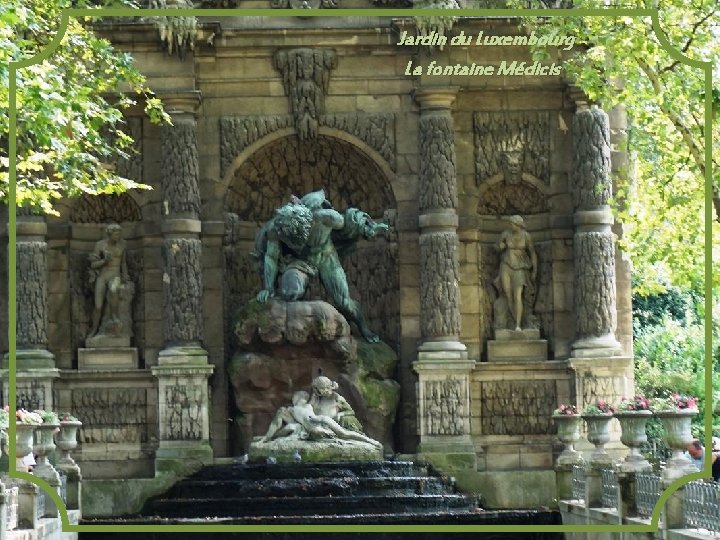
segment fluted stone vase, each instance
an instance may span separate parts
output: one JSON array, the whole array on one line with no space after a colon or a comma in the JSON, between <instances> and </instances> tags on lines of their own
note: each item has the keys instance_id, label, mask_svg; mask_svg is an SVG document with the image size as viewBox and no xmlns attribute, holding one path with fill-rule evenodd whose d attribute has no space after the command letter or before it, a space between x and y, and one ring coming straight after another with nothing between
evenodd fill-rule
<instances>
[{"instance_id":1,"label":"fluted stone vase","mask_svg":"<svg viewBox=\"0 0 720 540\"><path fill-rule=\"evenodd\" d=\"M671 481L691 473L698 472L697 468L685 454L688 446L692 441L691 424L693 417L698 414L698 409L679 409L672 411L655 411L655 416L661 420L665 429L665 442L672 451L672 457L668 460L667 465L663 472L663 480Z\"/></svg>"},{"instance_id":2,"label":"fluted stone vase","mask_svg":"<svg viewBox=\"0 0 720 540\"><path fill-rule=\"evenodd\" d=\"M614 414L619 421L621 429L621 442L630 449L629 453L622 465L623 470L629 472L637 472L653 468L648 461L641 455L640 449L647 441L646 425L648 420L652 417L652 412L648 410L638 410L634 411L619 411Z\"/></svg>"},{"instance_id":3,"label":"fluted stone vase","mask_svg":"<svg viewBox=\"0 0 720 540\"><path fill-rule=\"evenodd\" d=\"M27 472L22 459L29 455L33 451L34 431L37 426L18 422L16 424L16 444L15 448L16 458L16 468L18 471Z\"/></svg>"},{"instance_id":4,"label":"fluted stone vase","mask_svg":"<svg viewBox=\"0 0 720 540\"><path fill-rule=\"evenodd\" d=\"M59 424L42 424L36 427L35 434L35 440L33 449L36 455L36 465L33 472L37 476L45 480L52 486L60 486L60 481L58 473L50 463L47 457L55 450L54 433L59 430Z\"/></svg>"},{"instance_id":5,"label":"fluted stone vase","mask_svg":"<svg viewBox=\"0 0 720 540\"><path fill-rule=\"evenodd\" d=\"M557 462L558 465L566 465L577 464L583 461L579 452L575 450L574 446L580 438L580 430L583 418L579 415L553 415L552 417L557 427L557 435L559 440L566 446L559 456Z\"/></svg>"},{"instance_id":6,"label":"fluted stone vase","mask_svg":"<svg viewBox=\"0 0 720 540\"><path fill-rule=\"evenodd\" d=\"M57 468L60 470L73 469L77 469L78 466L70 454L77 446L77 435L78 429L82 426L82 422L78 421L60 421L60 429L56 436L56 446L61 452L61 456L57 462Z\"/></svg>"},{"instance_id":7,"label":"fluted stone vase","mask_svg":"<svg viewBox=\"0 0 720 540\"><path fill-rule=\"evenodd\" d=\"M610 441L610 426L613 419L613 414L583 414L582 416L586 423L587 429L587 440L596 447L589 459L589 464L600 467L612 464L612 458L604 447L605 444Z\"/></svg>"}]
</instances>

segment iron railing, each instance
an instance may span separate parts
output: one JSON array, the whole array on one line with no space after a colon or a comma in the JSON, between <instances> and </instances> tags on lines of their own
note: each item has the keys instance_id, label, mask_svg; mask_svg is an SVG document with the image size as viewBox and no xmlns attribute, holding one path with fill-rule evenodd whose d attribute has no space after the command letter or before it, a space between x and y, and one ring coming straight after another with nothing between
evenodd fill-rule
<instances>
[{"instance_id":1,"label":"iron railing","mask_svg":"<svg viewBox=\"0 0 720 540\"><path fill-rule=\"evenodd\" d=\"M585 491L586 479L585 474L584 467L577 465L573 465L572 470L572 478L571 482L572 488L572 493L573 499L578 500L585 500Z\"/></svg>"},{"instance_id":2,"label":"iron railing","mask_svg":"<svg viewBox=\"0 0 720 540\"><path fill-rule=\"evenodd\" d=\"M38 521L45 516L46 506L46 495L43 490L39 490L36 497L36 514L35 516Z\"/></svg>"},{"instance_id":3,"label":"iron railing","mask_svg":"<svg viewBox=\"0 0 720 540\"><path fill-rule=\"evenodd\" d=\"M617 474L613 469L607 468L602 468L601 473L602 488L601 491L601 503L604 508L618 508L618 479Z\"/></svg>"},{"instance_id":4,"label":"iron railing","mask_svg":"<svg viewBox=\"0 0 720 540\"><path fill-rule=\"evenodd\" d=\"M638 473L636 476L636 502L638 514L644 517L651 517L657 502L663 490L662 484L660 476L654 473Z\"/></svg>"},{"instance_id":5,"label":"iron railing","mask_svg":"<svg viewBox=\"0 0 720 540\"><path fill-rule=\"evenodd\" d=\"M60 481L59 492L61 498L67 505L67 475L60 473L59 476Z\"/></svg>"},{"instance_id":6,"label":"iron railing","mask_svg":"<svg viewBox=\"0 0 720 540\"><path fill-rule=\"evenodd\" d=\"M685 523L688 528L692 528L705 529L716 533L720 532L720 486L713 482L695 481L687 484L685 488Z\"/></svg>"}]
</instances>

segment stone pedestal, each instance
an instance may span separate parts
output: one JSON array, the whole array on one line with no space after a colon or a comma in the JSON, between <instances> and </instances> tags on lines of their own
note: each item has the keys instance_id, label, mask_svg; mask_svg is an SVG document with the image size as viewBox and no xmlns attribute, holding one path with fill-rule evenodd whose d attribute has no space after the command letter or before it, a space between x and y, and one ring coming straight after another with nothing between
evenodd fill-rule
<instances>
[{"instance_id":1,"label":"stone pedestal","mask_svg":"<svg viewBox=\"0 0 720 540\"><path fill-rule=\"evenodd\" d=\"M512 330L506 329L495 329L495 340L488 340L488 362L509 361L544 361L548 359L547 346L547 340L540 339L539 329Z\"/></svg>"},{"instance_id":2,"label":"stone pedestal","mask_svg":"<svg viewBox=\"0 0 720 540\"><path fill-rule=\"evenodd\" d=\"M16 407L29 410L53 408L53 396L52 392L53 380L59 377L59 370L54 368L34 369L25 369L21 368L20 352L18 350L16 376ZM1 370L0 374L2 381L2 396L9 396L9 379L7 371ZM3 360L5 366L9 365L7 354ZM10 399L6 398L6 403Z\"/></svg>"},{"instance_id":3,"label":"stone pedestal","mask_svg":"<svg viewBox=\"0 0 720 540\"><path fill-rule=\"evenodd\" d=\"M463 345L459 343L462 347L433 350L425 344L421 348L413 368L418 375L418 433L420 437L419 452L434 462L434 458L441 459L442 463L435 464L456 469L468 468L476 470L476 453L470 434L470 374L475 366L475 361L469 360Z\"/></svg>"},{"instance_id":4,"label":"stone pedestal","mask_svg":"<svg viewBox=\"0 0 720 540\"><path fill-rule=\"evenodd\" d=\"M82 348L78 349L78 369L82 370L87 369L137 369L139 366L137 348L131 347L99 347L95 348Z\"/></svg>"},{"instance_id":5,"label":"stone pedestal","mask_svg":"<svg viewBox=\"0 0 720 540\"><path fill-rule=\"evenodd\" d=\"M355 461L374 461L381 460L383 456L382 448L360 441L350 441L338 439L331 439L319 441L305 441L287 438L271 441L266 443L252 442L249 447L248 458L249 462L264 462L266 458L271 456L279 463L290 463L295 462L297 452L303 462L332 462Z\"/></svg>"},{"instance_id":6,"label":"stone pedestal","mask_svg":"<svg viewBox=\"0 0 720 540\"><path fill-rule=\"evenodd\" d=\"M156 453L156 470L166 472L179 472L186 473L199 468L204 464L212 462L213 454L209 442L209 396L207 380L214 370L214 366L207 364L207 352L199 347L177 347L163 350L159 354L158 365L152 367L152 373L158 380L158 389L160 438L159 447Z\"/></svg>"},{"instance_id":7,"label":"stone pedestal","mask_svg":"<svg viewBox=\"0 0 720 540\"><path fill-rule=\"evenodd\" d=\"M36 485L30 482L23 480L17 480L18 494L18 526L22 529L35 529L37 525L38 504L39 504L38 498L41 492L40 488Z\"/></svg>"}]
</instances>

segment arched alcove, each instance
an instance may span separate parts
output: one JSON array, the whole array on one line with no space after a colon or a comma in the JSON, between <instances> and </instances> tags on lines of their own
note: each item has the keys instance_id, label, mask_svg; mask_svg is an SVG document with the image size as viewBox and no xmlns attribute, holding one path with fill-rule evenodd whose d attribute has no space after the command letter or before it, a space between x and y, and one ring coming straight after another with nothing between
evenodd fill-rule
<instances>
[{"instance_id":1,"label":"arched alcove","mask_svg":"<svg viewBox=\"0 0 720 540\"><path fill-rule=\"evenodd\" d=\"M231 179L226 198L226 211L235 213L241 221L263 223L272 217L275 209L288 199L291 194L300 196L313 190L324 188L328 198L339 211L351 206L359 207L377 219L383 216L384 211L396 207L395 199L388 178L376 162L350 142L326 135L319 135L315 141L301 141L294 135L273 141L258 150L237 167Z\"/></svg>"},{"instance_id":2,"label":"arched alcove","mask_svg":"<svg viewBox=\"0 0 720 540\"><path fill-rule=\"evenodd\" d=\"M143 218L140 207L128 193L116 195L82 195L72 206L70 222L75 223L102 223L115 222L117 223L139 221Z\"/></svg>"},{"instance_id":3,"label":"arched alcove","mask_svg":"<svg viewBox=\"0 0 720 540\"><path fill-rule=\"evenodd\" d=\"M384 167L360 147L347 140L321 133L316 140L302 142L294 135L273 139L258 148L239 163L235 162L235 170L231 172L225 200L226 218L225 252L226 350L232 355L232 321L238 308L255 295L261 286L258 262L251 254L254 247L254 236L260 225L272 217L276 208L288 201L291 194L300 196L323 187L334 208L340 211L352 206L360 208L378 220L386 219L393 226L396 204L392 188ZM342 262L347 275L352 297L360 302L370 327L395 349L399 341L399 283L396 235L392 232L387 236L360 243L356 252L344 258ZM309 297L324 296L317 282L310 290Z\"/></svg>"},{"instance_id":4,"label":"arched alcove","mask_svg":"<svg viewBox=\"0 0 720 540\"><path fill-rule=\"evenodd\" d=\"M123 237L127 240L139 230L134 225L142 221L142 208L130 192L114 195L85 195L69 200L65 214L69 216L70 232L67 249L67 275L70 306L70 331L62 336L69 341L69 345L64 345L61 349L70 349L75 358L78 349L85 346L85 340L89 329L93 306L93 287L89 280L89 255L93 248L94 242L104 236L106 225L114 222L122 225ZM128 274L135 287L135 294L132 302L131 313L133 335L132 344L142 352L145 338L144 269L144 251L137 241L129 240L125 253Z\"/></svg>"}]
</instances>

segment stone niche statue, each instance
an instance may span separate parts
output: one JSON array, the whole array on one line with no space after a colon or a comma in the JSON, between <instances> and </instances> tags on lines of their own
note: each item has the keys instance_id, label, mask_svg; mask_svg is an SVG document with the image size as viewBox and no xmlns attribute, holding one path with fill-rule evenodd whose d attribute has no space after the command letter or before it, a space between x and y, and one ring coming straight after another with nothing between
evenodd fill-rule
<instances>
[{"instance_id":1,"label":"stone niche statue","mask_svg":"<svg viewBox=\"0 0 720 540\"><path fill-rule=\"evenodd\" d=\"M382 455L382 444L364 434L361 426L348 402L335 391L337 384L326 377L320 376L313 380L311 394L303 390L294 393L292 397L292 405L281 407L276 413L265 435L252 442L249 449L249 460L256 461L272 457L281 462L297 461L298 457L306 461L361 460L379 459Z\"/></svg>"},{"instance_id":2,"label":"stone niche statue","mask_svg":"<svg viewBox=\"0 0 720 540\"><path fill-rule=\"evenodd\" d=\"M509 217L510 229L502 232L498 245L500 256L499 274L494 283L498 293L498 298L494 310L495 319L494 323L495 329L513 329L517 331L530 328L537 328L537 321L533 311L533 307L536 296L536 283L538 263L537 256L530 233L526 232L523 217L516 215Z\"/></svg>"},{"instance_id":3,"label":"stone niche statue","mask_svg":"<svg viewBox=\"0 0 720 540\"><path fill-rule=\"evenodd\" d=\"M362 336L370 343L379 342L379 337L368 328L359 303L350 296L346 275L338 256L352 250L361 238L370 239L380 232L387 232L387 224L375 223L369 215L356 208L349 208L343 213L338 212L326 198L324 189L307 194L300 199L293 197L291 201L277 209L274 217L263 226L257 235L255 254L260 260L263 288L255 298L262 303L276 295L283 301L296 301L304 299L310 280L319 277L332 303L346 319L356 324ZM279 275L279 290L275 290Z\"/></svg>"},{"instance_id":4,"label":"stone niche statue","mask_svg":"<svg viewBox=\"0 0 720 540\"><path fill-rule=\"evenodd\" d=\"M132 325L130 313L131 304L134 293L134 285L129 279L125 254L125 241L121 238L122 230L118 224L112 223L105 227L105 238L97 242L89 258L90 269L89 274L89 282L94 290L94 304L90 331L86 340L86 347L106 347L110 346L129 347L132 332Z\"/></svg>"}]
</instances>

